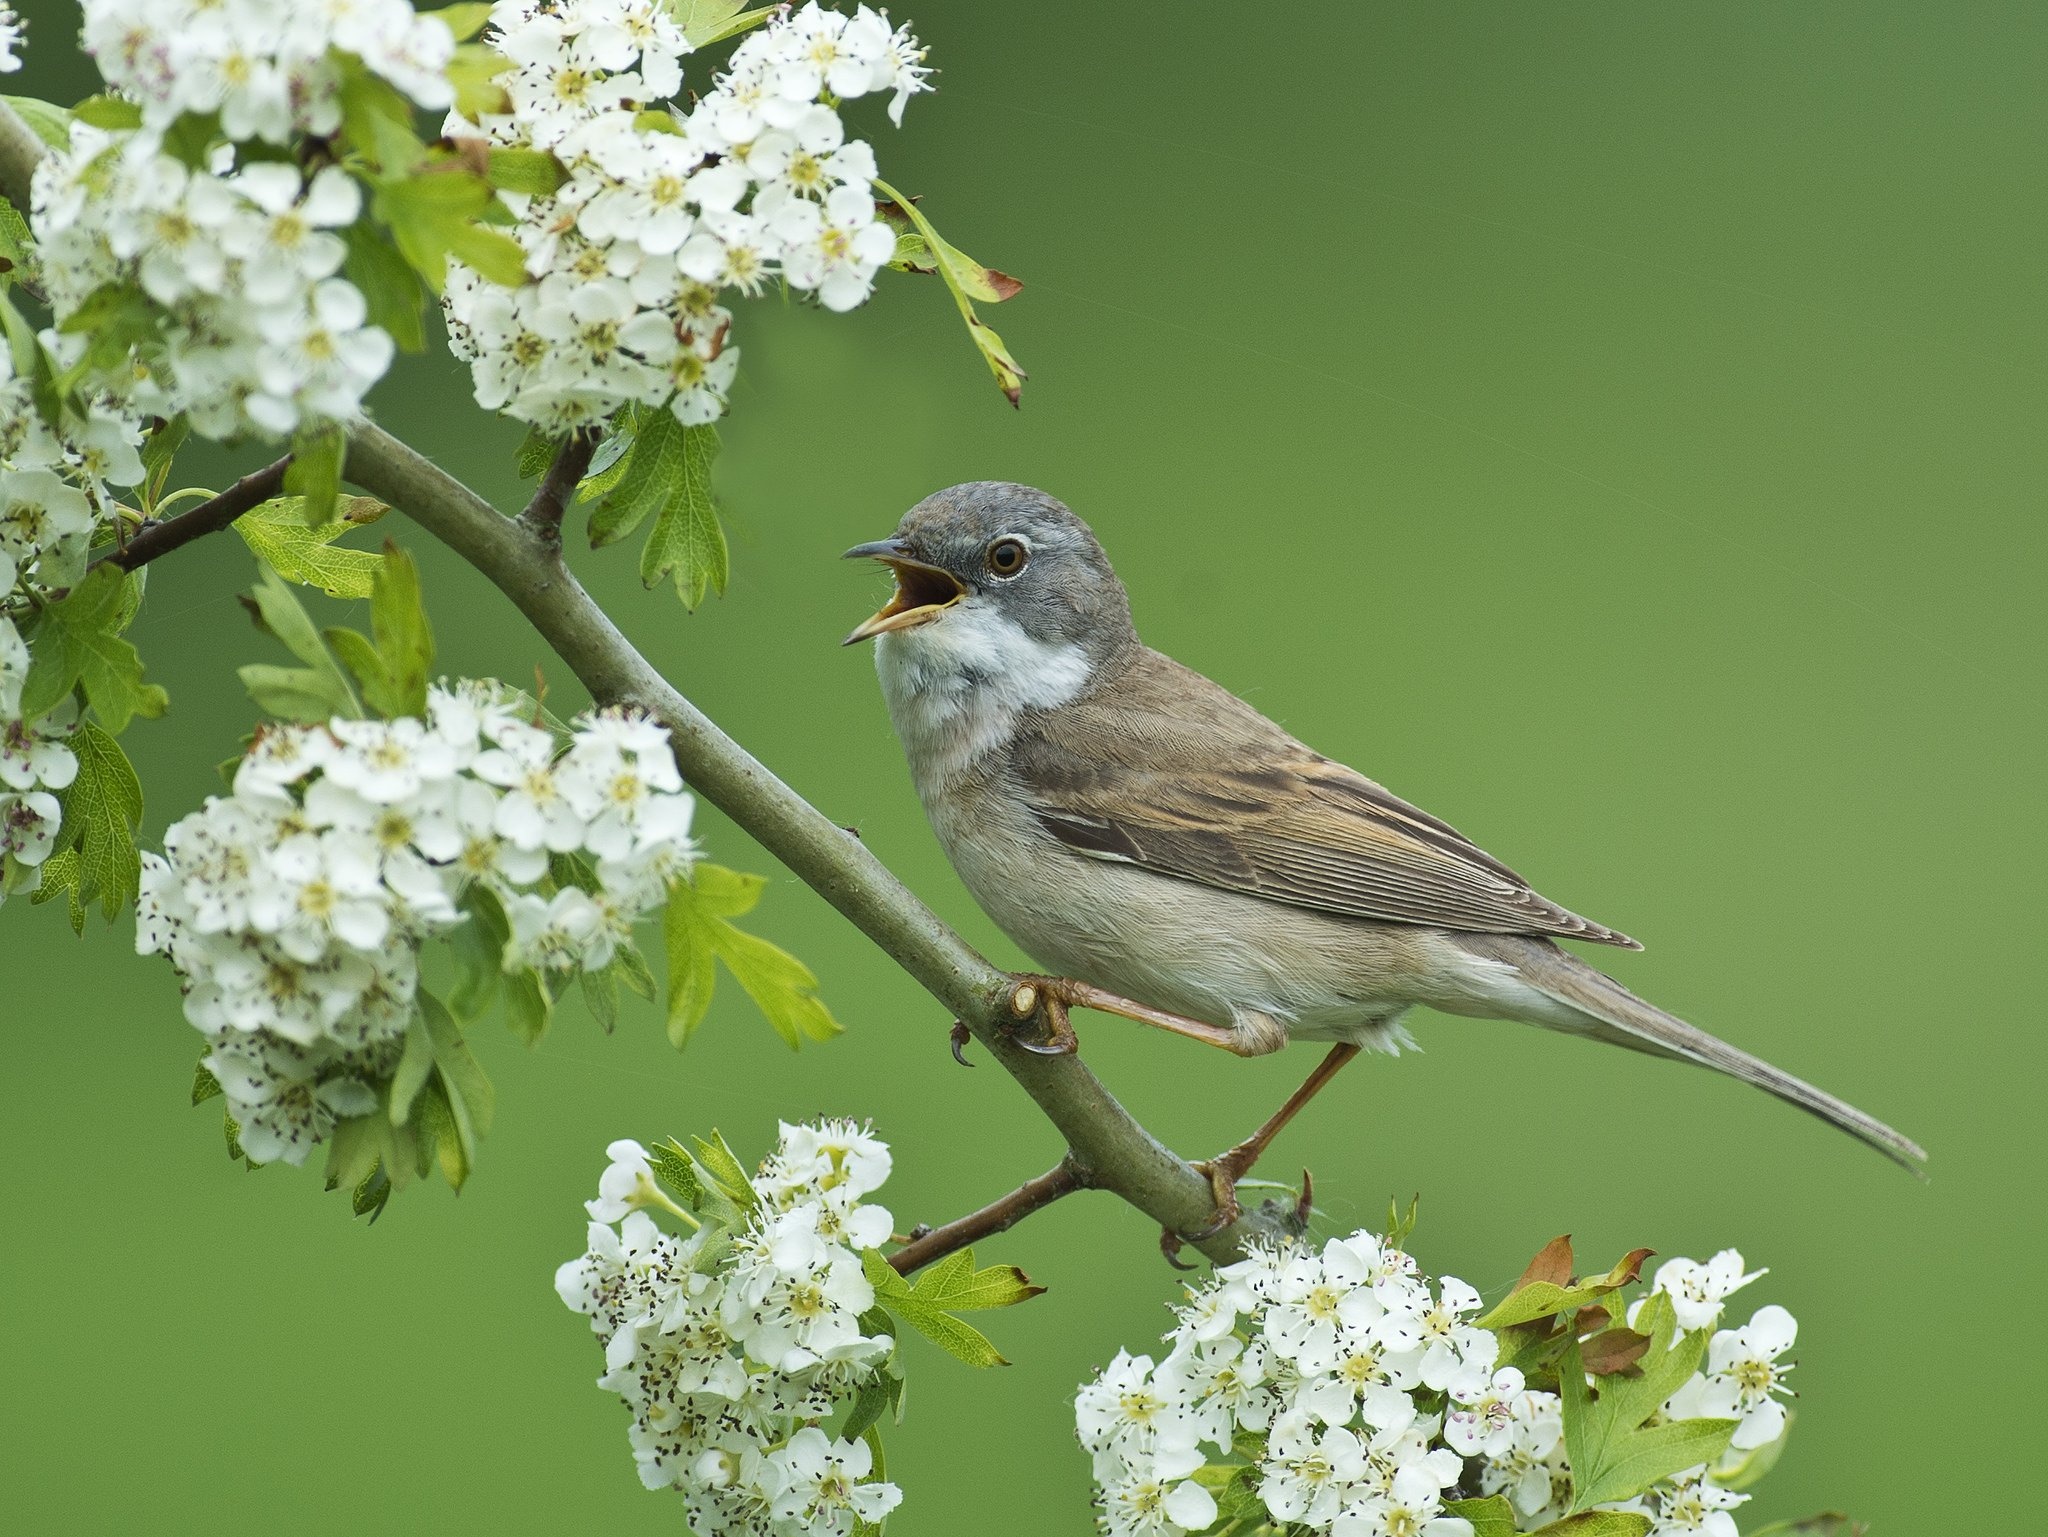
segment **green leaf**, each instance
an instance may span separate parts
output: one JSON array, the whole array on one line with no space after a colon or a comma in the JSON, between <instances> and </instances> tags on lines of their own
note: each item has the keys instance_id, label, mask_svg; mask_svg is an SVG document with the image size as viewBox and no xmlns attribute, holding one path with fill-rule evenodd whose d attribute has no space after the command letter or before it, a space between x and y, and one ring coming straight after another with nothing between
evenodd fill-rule
<instances>
[{"instance_id":1,"label":"green leaf","mask_svg":"<svg viewBox=\"0 0 2048 1537\"><path fill-rule=\"evenodd\" d=\"M468 0L468 3L453 4L434 10L421 12L422 17L441 21L448 29L456 42L465 42L477 35L487 23L493 6L490 0Z\"/></svg>"},{"instance_id":2,"label":"green leaf","mask_svg":"<svg viewBox=\"0 0 2048 1537\"><path fill-rule=\"evenodd\" d=\"M657 1176L684 1205L694 1209L703 1202L704 1192L689 1154L673 1139L667 1139L653 1145L648 1151L649 1166Z\"/></svg>"},{"instance_id":3,"label":"green leaf","mask_svg":"<svg viewBox=\"0 0 2048 1537\"><path fill-rule=\"evenodd\" d=\"M140 457L145 471L143 500L146 511L152 512L161 501L175 457L189 436L189 422L183 413L172 418L161 421L149 434L140 451Z\"/></svg>"},{"instance_id":4,"label":"green leaf","mask_svg":"<svg viewBox=\"0 0 2048 1537\"><path fill-rule=\"evenodd\" d=\"M112 131L137 130L142 124L142 115L139 105L124 98L101 94L84 98L70 110L77 119L97 128Z\"/></svg>"},{"instance_id":5,"label":"green leaf","mask_svg":"<svg viewBox=\"0 0 2048 1537\"><path fill-rule=\"evenodd\" d=\"M1646 1537L1652 1526L1651 1517L1629 1512L1598 1511L1570 1515L1537 1530L1531 1537Z\"/></svg>"},{"instance_id":6,"label":"green leaf","mask_svg":"<svg viewBox=\"0 0 2048 1537\"><path fill-rule=\"evenodd\" d=\"M5 96L0 99L20 117L46 146L58 150L68 150L70 141L70 124L74 114L69 110L35 98L22 96Z\"/></svg>"},{"instance_id":7,"label":"green leaf","mask_svg":"<svg viewBox=\"0 0 2048 1537\"><path fill-rule=\"evenodd\" d=\"M83 686L87 700L109 732L119 734L133 717L156 718L165 712L169 700L161 687L143 682L142 662L135 648L118 634L123 619L125 572L108 564L90 571L66 599L45 607L30 639L32 661L22 687L22 718L33 719L58 706L78 684Z\"/></svg>"},{"instance_id":8,"label":"green leaf","mask_svg":"<svg viewBox=\"0 0 2048 1537\"><path fill-rule=\"evenodd\" d=\"M392 1125L403 1125L408 1121L418 1094L425 1086L434 1069L434 1046L420 1011L416 1009L407 1027L401 1056L393 1075L388 1092L387 1114Z\"/></svg>"},{"instance_id":9,"label":"green leaf","mask_svg":"<svg viewBox=\"0 0 2048 1537\"><path fill-rule=\"evenodd\" d=\"M892 1372L884 1371L870 1378L862 1387L849 1408L845 1420L834 1434L838 1440L851 1441L879 1422L882 1416L895 1410L902 1397L905 1379Z\"/></svg>"},{"instance_id":10,"label":"green leaf","mask_svg":"<svg viewBox=\"0 0 2048 1537\"><path fill-rule=\"evenodd\" d=\"M915 203L878 179L874 188L897 208L922 239L928 256L936 259L937 269L953 297L973 341L993 373L1001 391L1014 407L1020 404L1021 389L1028 376L994 330L981 321L973 307L973 301L1000 302L1014 295L1023 285L1015 278L977 263L943 239Z\"/></svg>"},{"instance_id":11,"label":"green leaf","mask_svg":"<svg viewBox=\"0 0 2048 1537\"><path fill-rule=\"evenodd\" d=\"M511 60L494 48L478 42L460 42L445 72L454 92L456 112L474 123L487 116L508 113L511 105L507 91L497 83L499 77L514 67Z\"/></svg>"},{"instance_id":12,"label":"green leaf","mask_svg":"<svg viewBox=\"0 0 2048 1537\"><path fill-rule=\"evenodd\" d=\"M744 1214L750 1214L759 1207L759 1196L754 1190L744 1168L718 1131L714 1130L709 1139L693 1137L692 1142L697 1162L716 1189Z\"/></svg>"},{"instance_id":13,"label":"green leaf","mask_svg":"<svg viewBox=\"0 0 2048 1537\"><path fill-rule=\"evenodd\" d=\"M372 637L367 639L358 632L337 628L325 631L325 640L361 685L363 702L383 717L423 716L435 652L431 630L423 608L417 566L408 553L388 540L372 578L371 599Z\"/></svg>"},{"instance_id":14,"label":"green leaf","mask_svg":"<svg viewBox=\"0 0 2048 1537\"><path fill-rule=\"evenodd\" d=\"M342 135L358 156L368 161L381 179L406 178L427 156L426 148L415 131L413 105L406 96L351 54L339 56Z\"/></svg>"},{"instance_id":15,"label":"green leaf","mask_svg":"<svg viewBox=\"0 0 2048 1537\"><path fill-rule=\"evenodd\" d=\"M63 815L38 898L45 901L68 888L76 914L97 898L109 921L133 906L139 890L140 862L135 839L143 815L143 791L132 765L112 735L87 721L68 740L79 766L71 784L58 795ZM48 866L61 854L75 854L76 860L53 873Z\"/></svg>"},{"instance_id":16,"label":"green leaf","mask_svg":"<svg viewBox=\"0 0 2048 1537\"><path fill-rule=\"evenodd\" d=\"M579 988L592 1015L606 1035L616 1031L620 1008L617 976L610 965L596 971L586 970L579 973Z\"/></svg>"},{"instance_id":17,"label":"green leaf","mask_svg":"<svg viewBox=\"0 0 2048 1537\"><path fill-rule=\"evenodd\" d=\"M608 495L626 475L641 427L654 416L654 410L629 402L612 415L604 436L597 445L586 473L577 488L577 502L588 503ZM598 536L595 515L591 535L593 546L611 542L621 535L614 533L601 540Z\"/></svg>"},{"instance_id":18,"label":"green leaf","mask_svg":"<svg viewBox=\"0 0 2048 1537\"><path fill-rule=\"evenodd\" d=\"M348 680L290 587L272 570L263 565L259 584L244 601L258 624L308 666L300 670L255 663L240 669L238 674L260 706L281 718L304 721L323 721L335 715L359 717L363 710Z\"/></svg>"},{"instance_id":19,"label":"green leaf","mask_svg":"<svg viewBox=\"0 0 2048 1537\"><path fill-rule=\"evenodd\" d=\"M317 428L301 429L293 441L293 457L284 477L284 491L299 499L300 514L309 526L323 525L336 519L346 448L346 432L337 424L328 424Z\"/></svg>"},{"instance_id":20,"label":"green leaf","mask_svg":"<svg viewBox=\"0 0 2048 1537\"><path fill-rule=\"evenodd\" d=\"M35 280L38 264L32 234L25 220L12 204L0 197L0 277L8 281Z\"/></svg>"},{"instance_id":21,"label":"green leaf","mask_svg":"<svg viewBox=\"0 0 2048 1537\"><path fill-rule=\"evenodd\" d=\"M951 1277L935 1285L931 1273L964 1257L964 1270L973 1277L971 1251L961 1251L922 1274L915 1286L899 1275L878 1250L862 1250L863 1269L875 1291L878 1305L968 1365L982 1368L1009 1364L986 1336L952 1315L942 1299L956 1291L961 1267L955 1266ZM1038 1289L1027 1288L1025 1295L1035 1294Z\"/></svg>"},{"instance_id":22,"label":"green leaf","mask_svg":"<svg viewBox=\"0 0 2048 1537\"><path fill-rule=\"evenodd\" d=\"M766 20L775 11L773 6L744 11L743 0L671 0L670 11L692 49L703 49L742 33Z\"/></svg>"},{"instance_id":23,"label":"green leaf","mask_svg":"<svg viewBox=\"0 0 2048 1537\"><path fill-rule=\"evenodd\" d=\"M1512 1505L1504 1494L1481 1498L1444 1501L1444 1515L1466 1520L1473 1526L1473 1537L1516 1537L1520 1530Z\"/></svg>"},{"instance_id":24,"label":"green leaf","mask_svg":"<svg viewBox=\"0 0 2048 1537\"><path fill-rule=\"evenodd\" d=\"M1654 1251L1647 1248L1631 1251L1606 1274L1564 1285L1552 1279L1525 1279L1503 1301L1475 1322L1479 1328L1498 1330L1577 1308L1636 1281L1643 1263ZM1569 1264L1569 1248L1565 1252Z\"/></svg>"},{"instance_id":25,"label":"green leaf","mask_svg":"<svg viewBox=\"0 0 2048 1537\"><path fill-rule=\"evenodd\" d=\"M413 354L424 350L426 335L423 317L426 293L421 277L392 243L368 221L358 220L341 232L348 249L343 274L361 291L368 307L368 322L385 330L400 350Z\"/></svg>"},{"instance_id":26,"label":"green leaf","mask_svg":"<svg viewBox=\"0 0 2048 1537\"><path fill-rule=\"evenodd\" d=\"M1028 1276L1015 1265L996 1265L976 1270L971 1248L954 1252L921 1271L915 1284L915 1294L928 1304L954 1312L985 1310L1017 1305L1044 1293L1047 1288L1030 1283Z\"/></svg>"},{"instance_id":27,"label":"green leaf","mask_svg":"<svg viewBox=\"0 0 2048 1537\"><path fill-rule=\"evenodd\" d=\"M44 348L36 332L4 293L0 293L0 326L5 328L15 376L30 381L31 397L41 421L54 432L60 427L64 392L60 389L49 352Z\"/></svg>"},{"instance_id":28,"label":"green leaf","mask_svg":"<svg viewBox=\"0 0 2048 1537\"><path fill-rule=\"evenodd\" d=\"M816 994L817 979L801 962L768 941L738 929L729 920L752 910L766 881L761 877L746 875L703 863L689 880L672 883L664 923L669 972L668 1032L673 1045L684 1047L707 1013L715 983L713 960L723 963L783 1039L794 1049L803 1039L824 1040L843 1030Z\"/></svg>"},{"instance_id":29,"label":"green leaf","mask_svg":"<svg viewBox=\"0 0 2048 1537\"><path fill-rule=\"evenodd\" d=\"M495 1092L486 1074L468 1047L456 1022L434 996L423 992L418 995L419 1010L432 1040L436 1071L446 1090L466 1138L486 1136L495 1116Z\"/></svg>"},{"instance_id":30,"label":"green leaf","mask_svg":"<svg viewBox=\"0 0 2048 1537\"><path fill-rule=\"evenodd\" d=\"M191 1103L195 1106L221 1094L223 1090L217 1079L206 1067L203 1058L196 1065L191 1094Z\"/></svg>"},{"instance_id":31,"label":"green leaf","mask_svg":"<svg viewBox=\"0 0 2048 1537\"><path fill-rule=\"evenodd\" d=\"M567 174L558 160L550 153L542 150L501 148L493 146L487 152L487 180L491 186L507 191L535 196L546 196L553 193L567 181Z\"/></svg>"},{"instance_id":32,"label":"green leaf","mask_svg":"<svg viewBox=\"0 0 2048 1537\"><path fill-rule=\"evenodd\" d=\"M1629 1499L1664 1477L1702 1463L1711 1464L1726 1450L1737 1421L1697 1418L1645 1426L1670 1396L1692 1375L1704 1353L1711 1330L1699 1330L1678 1337L1671 1298L1656 1292L1646 1302L1637 1325L1652 1338L1638 1377L1604 1377L1597 1394L1588 1385L1578 1341L1567 1341L1558 1367L1567 1456L1574 1471L1574 1515L1600 1504Z\"/></svg>"},{"instance_id":33,"label":"green leaf","mask_svg":"<svg viewBox=\"0 0 2048 1537\"><path fill-rule=\"evenodd\" d=\"M459 1191L475 1164L478 1140L488 1132L494 1111L494 1091L448 1012L432 994L421 992L416 999L415 1012L392 1086L388 1117L394 1127L412 1124L420 1140L415 1166L424 1175L429 1157L436 1159L446 1180Z\"/></svg>"},{"instance_id":34,"label":"green leaf","mask_svg":"<svg viewBox=\"0 0 2048 1537\"><path fill-rule=\"evenodd\" d=\"M457 258L487 279L513 288L527 281L524 253L514 239L476 223L494 202L493 188L481 177L452 161L443 161L404 178L379 184L373 197L373 214L388 226L400 252L436 294L445 286L447 259Z\"/></svg>"},{"instance_id":35,"label":"green leaf","mask_svg":"<svg viewBox=\"0 0 2048 1537\"><path fill-rule=\"evenodd\" d=\"M388 510L385 504L368 497L343 497L337 504L335 518L309 525L301 498L288 496L271 499L246 513L232 525L252 551L283 579L319 589L333 596L353 599L370 597L380 560L374 552L334 547L334 541L354 529L375 521Z\"/></svg>"},{"instance_id":36,"label":"green leaf","mask_svg":"<svg viewBox=\"0 0 2048 1537\"><path fill-rule=\"evenodd\" d=\"M516 471L521 479L533 479L543 474L552 463L562 444L562 440L547 433L537 426L530 427L517 452Z\"/></svg>"},{"instance_id":37,"label":"green leaf","mask_svg":"<svg viewBox=\"0 0 2048 1537\"><path fill-rule=\"evenodd\" d=\"M660 510L641 555L640 572L644 585L651 588L672 573L676 590L686 609L695 609L710 590L723 595L729 579L729 552L711 487L711 467L720 445L715 428L709 424L681 427L683 473Z\"/></svg>"},{"instance_id":38,"label":"green leaf","mask_svg":"<svg viewBox=\"0 0 2048 1537\"><path fill-rule=\"evenodd\" d=\"M464 893L460 905L467 918L451 931L449 938L457 975L446 1002L450 1012L465 1024L479 1018L497 996L503 981L505 949L510 939L509 924L497 896L483 884L474 884Z\"/></svg>"}]
</instances>

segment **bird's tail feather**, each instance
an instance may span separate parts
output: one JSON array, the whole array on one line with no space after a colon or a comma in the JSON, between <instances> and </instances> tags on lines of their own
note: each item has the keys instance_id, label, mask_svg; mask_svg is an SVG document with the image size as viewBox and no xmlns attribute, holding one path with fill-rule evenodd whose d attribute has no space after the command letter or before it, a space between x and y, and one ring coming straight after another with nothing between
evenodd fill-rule
<instances>
[{"instance_id":1,"label":"bird's tail feather","mask_svg":"<svg viewBox=\"0 0 2048 1537\"><path fill-rule=\"evenodd\" d=\"M1640 999L1610 977L1547 940L1511 936L1461 935L1460 939L1478 953L1513 966L1524 981L1539 992L1586 1017L1585 1033L1615 1045L1709 1067L1754 1085L1846 1131L1922 1178L1926 1154L1916 1143L1877 1119L1816 1087Z\"/></svg>"}]
</instances>

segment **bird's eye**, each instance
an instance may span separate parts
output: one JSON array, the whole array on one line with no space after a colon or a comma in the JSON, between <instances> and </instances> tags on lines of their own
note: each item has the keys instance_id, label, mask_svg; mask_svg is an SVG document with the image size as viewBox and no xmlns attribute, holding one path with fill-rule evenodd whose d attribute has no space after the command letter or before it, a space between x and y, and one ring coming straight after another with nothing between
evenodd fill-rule
<instances>
[{"instance_id":1,"label":"bird's eye","mask_svg":"<svg viewBox=\"0 0 2048 1537\"><path fill-rule=\"evenodd\" d=\"M989 547L985 561L990 572L1000 577L1013 577L1022 570L1028 561L1029 553L1024 544L1016 538L1006 537L994 541Z\"/></svg>"}]
</instances>

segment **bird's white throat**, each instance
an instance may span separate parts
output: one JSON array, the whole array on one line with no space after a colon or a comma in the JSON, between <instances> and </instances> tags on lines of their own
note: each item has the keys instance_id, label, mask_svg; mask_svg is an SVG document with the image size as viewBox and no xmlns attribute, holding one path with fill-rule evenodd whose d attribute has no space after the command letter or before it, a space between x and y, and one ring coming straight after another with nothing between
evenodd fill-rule
<instances>
[{"instance_id":1,"label":"bird's white throat","mask_svg":"<svg viewBox=\"0 0 2048 1537\"><path fill-rule=\"evenodd\" d=\"M928 623L877 637L876 662L884 697L922 797L944 789L985 754L1008 740L1024 712L1061 705L1081 694L1092 667L1082 646L1041 642L989 604L969 596Z\"/></svg>"}]
</instances>

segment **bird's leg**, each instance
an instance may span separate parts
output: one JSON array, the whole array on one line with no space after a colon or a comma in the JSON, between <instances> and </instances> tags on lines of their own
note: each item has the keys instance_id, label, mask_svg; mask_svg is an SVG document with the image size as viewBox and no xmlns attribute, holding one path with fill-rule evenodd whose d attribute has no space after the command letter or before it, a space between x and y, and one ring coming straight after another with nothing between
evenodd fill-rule
<instances>
[{"instance_id":1,"label":"bird's leg","mask_svg":"<svg viewBox=\"0 0 2048 1537\"><path fill-rule=\"evenodd\" d=\"M1234 1188L1246 1176L1272 1141L1361 1048L1357 1044L1345 1042L1336 1044L1289 1099L1249 1137L1219 1156L1193 1165L1209 1178L1217 1209L1211 1221L1195 1233L1180 1235L1168 1231L1162 1235L1162 1247L1176 1246L1179 1239L1197 1243L1221 1231L1242 1214ZM1303 1211L1305 1215L1309 1184L1304 1170Z\"/></svg>"},{"instance_id":2,"label":"bird's leg","mask_svg":"<svg viewBox=\"0 0 2048 1537\"><path fill-rule=\"evenodd\" d=\"M1043 1009L1047 1023L1047 1040L1036 1043L1018 1039L1018 1044L1039 1054L1067 1054L1078 1046L1067 1014L1073 1006L1116 1015L1242 1054L1241 1041L1236 1030L1156 1009L1075 979L1038 975L1021 975L1011 997L1011 1011L1022 1021Z\"/></svg>"}]
</instances>

